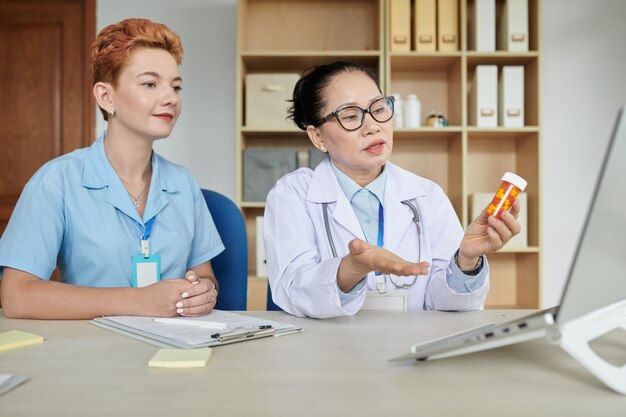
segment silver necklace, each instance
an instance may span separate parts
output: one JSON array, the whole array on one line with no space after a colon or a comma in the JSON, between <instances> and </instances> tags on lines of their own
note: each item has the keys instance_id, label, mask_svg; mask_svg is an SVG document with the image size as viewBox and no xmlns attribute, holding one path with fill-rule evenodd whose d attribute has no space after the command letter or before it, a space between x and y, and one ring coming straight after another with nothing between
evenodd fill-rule
<instances>
[{"instance_id":1,"label":"silver necklace","mask_svg":"<svg viewBox=\"0 0 626 417\"><path fill-rule=\"evenodd\" d=\"M139 200L146 190L150 182L149 180L146 184L146 185L142 191L136 196L132 195L126 188L126 190L129 196L131 197L132 201L132 202L136 208L139 208L140 203Z\"/></svg>"},{"instance_id":2,"label":"silver necklace","mask_svg":"<svg viewBox=\"0 0 626 417\"><path fill-rule=\"evenodd\" d=\"M134 206L138 209L140 204L139 200L144 193L147 189L151 181L149 180L148 180L142 191L136 196L130 193L130 191L125 187L126 190L128 194L131 199ZM152 168L150 164L148 173L149 171L148 177L150 177Z\"/></svg>"}]
</instances>

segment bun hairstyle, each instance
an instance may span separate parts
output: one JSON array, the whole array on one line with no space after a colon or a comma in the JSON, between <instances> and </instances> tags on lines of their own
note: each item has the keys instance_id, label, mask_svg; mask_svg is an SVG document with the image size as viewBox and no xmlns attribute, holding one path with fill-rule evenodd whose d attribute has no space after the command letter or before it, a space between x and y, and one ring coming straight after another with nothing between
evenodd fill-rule
<instances>
[{"instance_id":1,"label":"bun hairstyle","mask_svg":"<svg viewBox=\"0 0 626 417\"><path fill-rule=\"evenodd\" d=\"M378 78L374 70L359 63L350 61L336 61L330 63L317 66L307 70L295 85L291 102L292 104L288 111L288 118L292 119L297 126L302 130L306 130L309 125L317 126L321 123L322 111L326 103L324 95L326 88L334 77L343 73L356 72L360 72L370 77L378 87Z\"/></svg>"}]
</instances>

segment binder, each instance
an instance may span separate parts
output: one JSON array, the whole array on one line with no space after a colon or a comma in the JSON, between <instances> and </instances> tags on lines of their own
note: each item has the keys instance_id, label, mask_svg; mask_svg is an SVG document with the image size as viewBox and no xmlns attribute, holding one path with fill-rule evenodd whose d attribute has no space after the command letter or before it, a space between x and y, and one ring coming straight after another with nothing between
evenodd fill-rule
<instances>
[{"instance_id":1,"label":"binder","mask_svg":"<svg viewBox=\"0 0 626 417\"><path fill-rule=\"evenodd\" d=\"M399 51L411 51L411 46L410 28L411 22L411 9L410 0L390 0L390 50L394 52Z\"/></svg>"},{"instance_id":2,"label":"binder","mask_svg":"<svg viewBox=\"0 0 626 417\"><path fill-rule=\"evenodd\" d=\"M473 6L469 11L469 37L468 41L469 45L469 49L481 52L494 52L496 49L496 23L495 0L476 0Z\"/></svg>"},{"instance_id":3,"label":"binder","mask_svg":"<svg viewBox=\"0 0 626 417\"><path fill-rule=\"evenodd\" d=\"M524 66L504 66L500 75L499 84L499 124L504 127L513 127L515 128L524 126Z\"/></svg>"},{"instance_id":4,"label":"binder","mask_svg":"<svg viewBox=\"0 0 626 417\"><path fill-rule=\"evenodd\" d=\"M529 48L528 29L529 24L528 19L528 0L506 0L499 24L498 39L498 49L513 52L527 52Z\"/></svg>"},{"instance_id":5,"label":"binder","mask_svg":"<svg viewBox=\"0 0 626 417\"><path fill-rule=\"evenodd\" d=\"M470 124L479 127L497 127L498 119L498 69L496 65L478 65L475 70L473 81L470 91Z\"/></svg>"},{"instance_id":6,"label":"binder","mask_svg":"<svg viewBox=\"0 0 626 417\"><path fill-rule=\"evenodd\" d=\"M436 51L436 0L415 0L414 35L413 43L414 49L420 52L432 52Z\"/></svg>"},{"instance_id":7,"label":"binder","mask_svg":"<svg viewBox=\"0 0 626 417\"><path fill-rule=\"evenodd\" d=\"M263 231L263 216L257 216L256 219L256 277L267 277L266 257L264 248Z\"/></svg>"},{"instance_id":8,"label":"binder","mask_svg":"<svg viewBox=\"0 0 626 417\"><path fill-rule=\"evenodd\" d=\"M453 52L459 50L459 36L458 32L459 22L459 13L457 0L437 0L437 49L442 52Z\"/></svg>"}]
</instances>

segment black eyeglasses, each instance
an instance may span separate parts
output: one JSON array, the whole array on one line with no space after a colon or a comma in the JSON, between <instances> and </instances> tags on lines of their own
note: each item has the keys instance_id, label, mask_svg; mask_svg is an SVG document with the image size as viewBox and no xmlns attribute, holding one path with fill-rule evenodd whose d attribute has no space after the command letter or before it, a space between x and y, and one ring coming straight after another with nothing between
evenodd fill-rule
<instances>
[{"instance_id":1,"label":"black eyeglasses","mask_svg":"<svg viewBox=\"0 0 626 417\"><path fill-rule=\"evenodd\" d=\"M386 96L378 99L371 103L367 110L356 106L348 106L340 108L324 117L322 119L319 125L336 118L341 126L348 131L353 131L358 129L363 125L366 113L369 113L374 120L380 123L388 122L394 115L394 96Z\"/></svg>"}]
</instances>

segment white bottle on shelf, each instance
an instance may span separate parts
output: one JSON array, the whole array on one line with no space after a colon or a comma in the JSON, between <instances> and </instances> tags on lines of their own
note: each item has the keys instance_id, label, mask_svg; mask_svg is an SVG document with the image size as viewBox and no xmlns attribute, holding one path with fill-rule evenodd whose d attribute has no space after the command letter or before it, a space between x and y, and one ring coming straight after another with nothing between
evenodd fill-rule
<instances>
[{"instance_id":1,"label":"white bottle on shelf","mask_svg":"<svg viewBox=\"0 0 626 417\"><path fill-rule=\"evenodd\" d=\"M409 94L406 102L404 108L404 112L405 126L408 128L417 128L421 126L421 103L418 98L416 94Z\"/></svg>"},{"instance_id":2,"label":"white bottle on shelf","mask_svg":"<svg viewBox=\"0 0 626 417\"><path fill-rule=\"evenodd\" d=\"M405 127L404 124L404 106L400 94L393 94L394 100L394 128L401 128Z\"/></svg>"}]
</instances>

